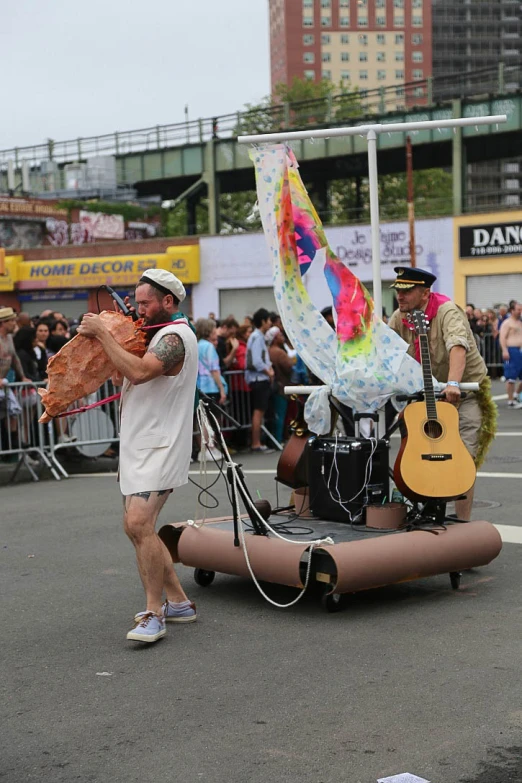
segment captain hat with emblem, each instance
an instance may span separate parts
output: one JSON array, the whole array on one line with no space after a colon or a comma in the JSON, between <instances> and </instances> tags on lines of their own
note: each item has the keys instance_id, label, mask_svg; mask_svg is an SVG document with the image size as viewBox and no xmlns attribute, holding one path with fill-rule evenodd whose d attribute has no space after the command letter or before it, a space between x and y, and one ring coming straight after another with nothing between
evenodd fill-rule
<instances>
[{"instance_id":1,"label":"captain hat with emblem","mask_svg":"<svg viewBox=\"0 0 522 783\"><path fill-rule=\"evenodd\" d=\"M395 267L394 270L397 276L396 280L391 284L390 288L403 289L410 289L416 286L422 286L428 288L430 288L437 279L431 272L415 267L416 268L402 267Z\"/></svg>"},{"instance_id":2,"label":"captain hat with emblem","mask_svg":"<svg viewBox=\"0 0 522 783\"><path fill-rule=\"evenodd\" d=\"M167 270L151 268L144 271L138 283L148 283L161 292L166 295L171 294L177 298L178 302L182 302L186 297L186 291L181 281L173 274Z\"/></svg>"}]
</instances>

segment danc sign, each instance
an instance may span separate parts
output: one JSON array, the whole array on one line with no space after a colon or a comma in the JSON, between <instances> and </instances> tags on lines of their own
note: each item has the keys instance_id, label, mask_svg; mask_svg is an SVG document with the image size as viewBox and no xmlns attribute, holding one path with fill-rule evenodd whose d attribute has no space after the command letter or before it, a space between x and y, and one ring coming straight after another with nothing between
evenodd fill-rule
<instances>
[{"instance_id":1,"label":"danc sign","mask_svg":"<svg viewBox=\"0 0 522 783\"><path fill-rule=\"evenodd\" d=\"M518 221L489 224L477 224L459 227L459 255L460 259L487 257L503 257L515 255L522 255L522 222Z\"/></svg>"}]
</instances>

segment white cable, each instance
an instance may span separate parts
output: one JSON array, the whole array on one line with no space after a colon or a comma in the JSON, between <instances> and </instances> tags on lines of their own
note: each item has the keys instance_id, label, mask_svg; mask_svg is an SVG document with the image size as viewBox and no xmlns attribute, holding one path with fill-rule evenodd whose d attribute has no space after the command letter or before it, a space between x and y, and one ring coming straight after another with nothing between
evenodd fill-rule
<instances>
[{"instance_id":1,"label":"white cable","mask_svg":"<svg viewBox=\"0 0 522 783\"><path fill-rule=\"evenodd\" d=\"M334 540L329 537L308 541L302 541L294 539L287 539L272 528L259 512L251 499L247 496L242 500L255 514L261 523L276 537L288 543L309 545L309 554L304 584L302 589L296 598L287 604L280 604L269 597L263 590L254 573L247 550L246 539L239 501L239 493L237 485L237 465L232 461L225 441L221 437L221 443L224 453L226 467L231 469L233 489L233 499L235 515L238 521L238 529L240 541L247 566L251 577L260 594L272 605L278 608L287 608L297 603L304 595L308 587L311 571L313 551L315 547L326 545L334 545ZM208 415L201 402L197 412L199 426L209 424ZM217 430L220 431L218 422L213 413L209 411Z\"/></svg>"}]
</instances>

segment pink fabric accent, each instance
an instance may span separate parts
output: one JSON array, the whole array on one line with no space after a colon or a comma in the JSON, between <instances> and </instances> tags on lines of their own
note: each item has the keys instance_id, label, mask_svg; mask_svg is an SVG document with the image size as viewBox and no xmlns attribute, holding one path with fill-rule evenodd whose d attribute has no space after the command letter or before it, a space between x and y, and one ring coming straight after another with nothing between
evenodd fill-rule
<instances>
[{"instance_id":1,"label":"pink fabric accent","mask_svg":"<svg viewBox=\"0 0 522 783\"><path fill-rule=\"evenodd\" d=\"M440 307L446 302L450 301L450 298L442 294L431 292L425 312L426 321L431 322L436 315ZM414 342L415 350L415 359L421 364L419 336L417 336ZM402 322L410 331L415 331L414 325L407 319L402 318Z\"/></svg>"}]
</instances>

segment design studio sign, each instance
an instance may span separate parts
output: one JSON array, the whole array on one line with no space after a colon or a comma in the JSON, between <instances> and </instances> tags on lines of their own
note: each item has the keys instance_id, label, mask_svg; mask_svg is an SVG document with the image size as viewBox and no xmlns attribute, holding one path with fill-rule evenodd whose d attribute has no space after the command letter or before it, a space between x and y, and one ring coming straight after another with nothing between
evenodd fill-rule
<instances>
[{"instance_id":1,"label":"design studio sign","mask_svg":"<svg viewBox=\"0 0 522 783\"><path fill-rule=\"evenodd\" d=\"M518 221L502 223L464 226L459 226L459 255L460 259L497 256L502 257L517 255L522 255L522 222Z\"/></svg>"}]
</instances>

